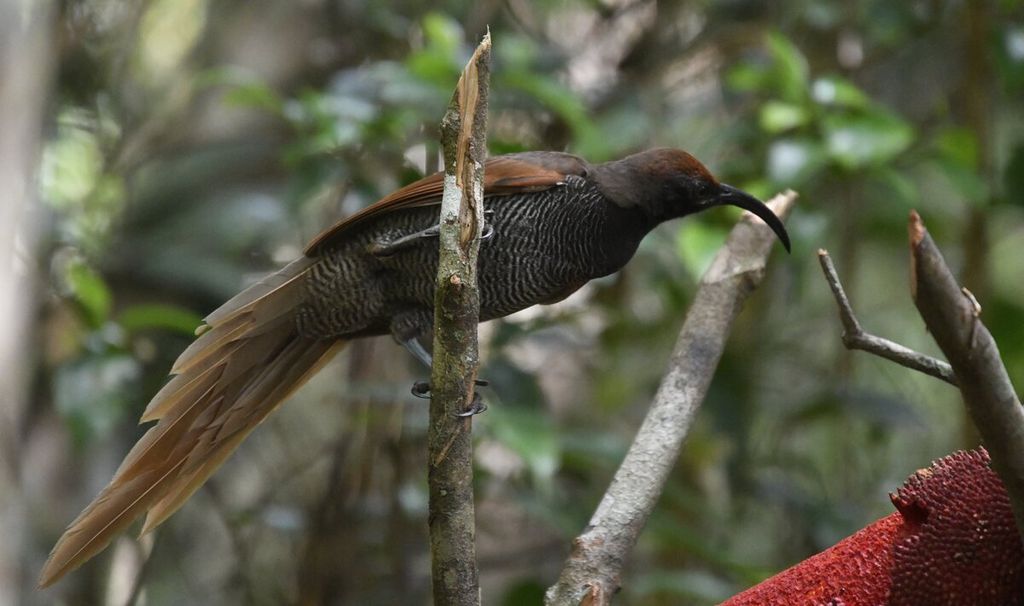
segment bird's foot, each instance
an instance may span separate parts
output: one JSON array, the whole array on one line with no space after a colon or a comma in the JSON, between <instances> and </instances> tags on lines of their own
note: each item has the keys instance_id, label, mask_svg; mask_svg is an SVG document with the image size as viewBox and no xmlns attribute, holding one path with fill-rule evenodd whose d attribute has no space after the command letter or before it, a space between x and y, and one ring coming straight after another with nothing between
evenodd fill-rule
<instances>
[{"instance_id":1,"label":"bird's foot","mask_svg":"<svg viewBox=\"0 0 1024 606\"><path fill-rule=\"evenodd\" d=\"M373 242L367 247L367 251L375 257L382 258L390 256L400 251L416 246L418 242L424 239L437 238L441 230L437 224L421 231L406 235L390 241L377 241Z\"/></svg>"},{"instance_id":2,"label":"bird's foot","mask_svg":"<svg viewBox=\"0 0 1024 606\"><path fill-rule=\"evenodd\" d=\"M483 241L489 240L494 234L494 230L493 226L489 223L485 223L482 228L481 233L480 240Z\"/></svg>"},{"instance_id":3,"label":"bird's foot","mask_svg":"<svg viewBox=\"0 0 1024 606\"><path fill-rule=\"evenodd\" d=\"M431 396L431 387L429 381L417 381L412 384L411 393L416 397L424 399L429 399ZM489 386L489 381L481 379L477 379L475 382L476 387L485 387ZM481 412L487 408L485 407L477 412Z\"/></svg>"},{"instance_id":4,"label":"bird's foot","mask_svg":"<svg viewBox=\"0 0 1024 606\"><path fill-rule=\"evenodd\" d=\"M454 414L457 417L469 417L483 412L487 410L487 406L484 402L479 393L474 392L472 401L468 409L463 412ZM432 396L429 381L416 381L411 388L411 394L419 398L428 399ZM488 380L477 379L474 384L478 387L485 387L489 385Z\"/></svg>"},{"instance_id":5,"label":"bird's foot","mask_svg":"<svg viewBox=\"0 0 1024 606\"><path fill-rule=\"evenodd\" d=\"M479 393L474 392L473 399L468 409L463 412L454 414L454 416L462 418L474 416L487 410L487 406L484 402Z\"/></svg>"},{"instance_id":6,"label":"bird's foot","mask_svg":"<svg viewBox=\"0 0 1024 606\"><path fill-rule=\"evenodd\" d=\"M429 399L431 396L430 391L430 383L427 381L415 381L410 389L413 396L424 399Z\"/></svg>"}]
</instances>

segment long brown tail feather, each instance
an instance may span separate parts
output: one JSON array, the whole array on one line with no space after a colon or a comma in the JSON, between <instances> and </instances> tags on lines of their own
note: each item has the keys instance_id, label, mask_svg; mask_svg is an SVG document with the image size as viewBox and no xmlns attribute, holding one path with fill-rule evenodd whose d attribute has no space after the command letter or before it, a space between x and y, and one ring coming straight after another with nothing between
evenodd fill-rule
<instances>
[{"instance_id":1,"label":"long brown tail feather","mask_svg":"<svg viewBox=\"0 0 1024 606\"><path fill-rule=\"evenodd\" d=\"M295 390L332 358L346 344L340 340L331 344L326 350L308 356L314 362L297 378L285 377L275 388L275 392L260 401L263 405L248 414L243 426L228 432L230 425L226 422L212 440L204 439L188 457L189 463L172 486L167 491L167 495L150 508L142 533L146 533L158 526L177 510L209 477L247 436ZM304 366L300 363L291 368L298 369ZM194 462L198 462L198 466L192 467ZM210 436L208 431L203 437Z\"/></svg>"},{"instance_id":2,"label":"long brown tail feather","mask_svg":"<svg viewBox=\"0 0 1024 606\"><path fill-rule=\"evenodd\" d=\"M39 586L45 588L104 549L110 541L143 513L149 512L142 532L148 532L168 518L196 491L238 446L248 434L337 352L344 342L314 340L300 336L295 329L294 312L302 297L302 277L313 261L303 258L239 294L207 317L201 336L178 358L172 371L173 377L148 405L141 421L158 421L132 448L108 485L73 522L56 544L40 575Z\"/></svg>"}]
</instances>

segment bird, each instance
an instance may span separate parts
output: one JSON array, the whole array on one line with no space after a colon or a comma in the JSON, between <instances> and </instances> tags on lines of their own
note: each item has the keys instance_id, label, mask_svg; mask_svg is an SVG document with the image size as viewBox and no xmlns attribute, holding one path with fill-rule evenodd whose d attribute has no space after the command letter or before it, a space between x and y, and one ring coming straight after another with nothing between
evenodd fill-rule
<instances>
[{"instance_id":1,"label":"bird","mask_svg":"<svg viewBox=\"0 0 1024 606\"><path fill-rule=\"evenodd\" d=\"M299 258L242 291L204 318L195 339L172 364L170 379L146 406L139 423L156 422L131 449L109 483L62 534L40 573L39 587L49 586L103 550L116 535L145 513L142 535L154 529L180 508L262 421L353 338L388 334L429 367L443 174L438 172L410 184L329 227L312 240ZM566 152L534 151L491 157L484 164L485 223L482 232L477 269L481 322L502 317L537 304L551 304L566 298L589 281L617 272L632 258L644 236L661 223L718 206L731 205L746 209L765 221L788 251L791 241L780 219L757 198L717 180L699 160L680 149L656 148L608 162L594 164Z\"/></svg>"}]
</instances>

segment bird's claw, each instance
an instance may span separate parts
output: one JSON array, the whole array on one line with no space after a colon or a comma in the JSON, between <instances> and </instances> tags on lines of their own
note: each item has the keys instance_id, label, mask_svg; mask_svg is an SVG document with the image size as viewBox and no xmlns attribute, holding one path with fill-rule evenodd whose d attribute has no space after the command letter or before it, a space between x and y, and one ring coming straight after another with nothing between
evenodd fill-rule
<instances>
[{"instance_id":1,"label":"bird's claw","mask_svg":"<svg viewBox=\"0 0 1024 606\"><path fill-rule=\"evenodd\" d=\"M416 397L423 399L430 399L430 383L427 381L415 381L411 388L411 394Z\"/></svg>"},{"instance_id":2,"label":"bird's claw","mask_svg":"<svg viewBox=\"0 0 1024 606\"><path fill-rule=\"evenodd\" d=\"M474 393L473 399L468 409L461 413L456 413L454 416L461 418L470 417L481 413L487 410L488 407L478 393Z\"/></svg>"},{"instance_id":3,"label":"bird's claw","mask_svg":"<svg viewBox=\"0 0 1024 606\"><path fill-rule=\"evenodd\" d=\"M423 399L429 399L431 396L431 389L429 381L417 381L413 383L410 391L413 396ZM489 381L482 379L477 379L474 384L478 387L485 387L489 386ZM487 409L485 405L483 409ZM477 411L482 412L483 410Z\"/></svg>"}]
</instances>

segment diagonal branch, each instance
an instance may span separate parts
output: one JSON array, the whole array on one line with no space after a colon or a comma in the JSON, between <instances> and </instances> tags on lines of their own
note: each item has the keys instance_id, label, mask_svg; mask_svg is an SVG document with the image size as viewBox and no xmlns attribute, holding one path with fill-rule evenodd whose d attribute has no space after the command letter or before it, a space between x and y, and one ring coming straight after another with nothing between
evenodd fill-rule
<instances>
[{"instance_id":1,"label":"diagonal branch","mask_svg":"<svg viewBox=\"0 0 1024 606\"><path fill-rule=\"evenodd\" d=\"M548 590L544 602L549 605L607 604L618 588L622 568L663 489L667 476L675 464L684 438L705 396L732 325L743 304L762 279L774 237L769 229L748 213L738 224L704 276L682 328L666 374L637 436L583 534L574 540L572 551L557 583ZM797 197L795 192L790 191L774 197L768 204L781 219L787 216Z\"/></svg>"},{"instance_id":2,"label":"diagonal branch","mask_svg":"<svg viewBox=\"0 0 1024 606\"><path fill-rule=\"evenodd\" d=\"M1011 382L994 339L980 319L981 307L967 290L960 287L917 213L912 211L909 224L911 255L911 295L929 331L949 361L959 381L960 390L967 409L992 459L992 466L1001 478L1008 492L1019 532L1024 536L1024 410Z\"/></svg>"},{"instance_id":3,"label":"diagonal branch","mask_svg":"<svg viewBox=\"0 0 1024 606\"><path fill-rule=\"evenodd\" d=\"M892 341L864 332L852 309L830 256L826 250L819 249L818 254L825 278L835 297L844 331L842 335L843 342L847 349L858 349L887 359L903 366L942 380L954 386L958 385L957 378L949 364L921 353L912 350Z\"/></svg>"},{"instance_id":4,"label":"diagonal branch","mask_svg":"<svg viewBox=\"0 0 1024 606\"><path fill-rule=\"evenodd\" d=\"M428 442L429 525L432 563L432 583L434 604L476 605L481 602L476 559L471 430L471 418L457 416L473 405L478 361L477 329L479 314L479 296L477 286L477 260L483 213L483 167L486 156L486 126L491 41L487 33L465 67L441 125L441 140L445 163L444 189L440 217L440 250L435 298L433 361Z\"/></svg>"}]
</instances>

